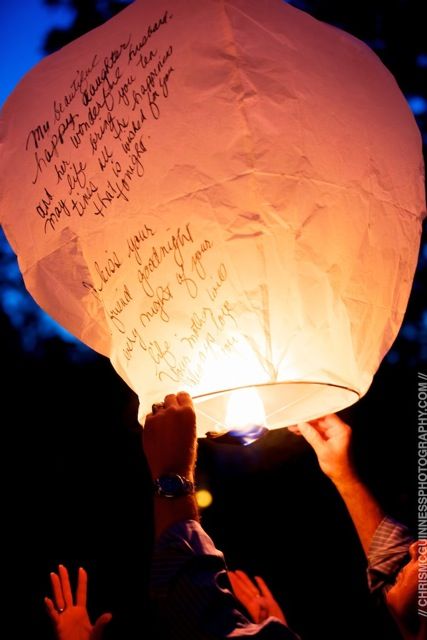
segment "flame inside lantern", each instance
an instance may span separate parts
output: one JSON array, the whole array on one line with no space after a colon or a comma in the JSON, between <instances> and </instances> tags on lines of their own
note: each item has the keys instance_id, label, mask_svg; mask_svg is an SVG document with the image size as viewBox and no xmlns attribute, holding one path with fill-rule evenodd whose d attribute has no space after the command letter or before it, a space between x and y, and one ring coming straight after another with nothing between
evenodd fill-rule
<instances>
[{"instance_id":1,"label":"flame inside lantern","mask_svg":"<svg viewBox=\"0 0 427 640\"><path fill-rule=\"evenodd\" d=\"M216 425L216 431L206 435L212 438L217 438L220 442L236 444L247 445L257 440L269 430L266 425L267 421L263 402L259 394L255 388L251 387L236 389L226 395L227 398L225 416L223 423Z\"/></svg>"},{"instance_id":2,"label":"flame inside lantern","mask_svg":"<svg viewBox=\"0 0 427 640\"><path fill-rule=\"evenodd\" d=\"M266 426L266 417L263 402L254 387L237 389L231 393L228 402L225 420L225 426L228 431L246 432L252 429L255 425Z\"/></svg>"}]
</instances>

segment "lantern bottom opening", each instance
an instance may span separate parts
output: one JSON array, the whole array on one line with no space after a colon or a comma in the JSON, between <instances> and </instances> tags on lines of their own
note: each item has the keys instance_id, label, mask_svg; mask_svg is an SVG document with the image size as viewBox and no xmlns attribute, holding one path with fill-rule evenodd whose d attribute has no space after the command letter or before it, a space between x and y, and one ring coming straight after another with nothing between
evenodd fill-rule
<instances>
[{"instance_id":1,"label":"lantern bottom opening","mask_svg":"<svg viewBox=\"0 0 427 640\"><path fill-rule=\"evenodd\" d=\"M286 382L252 385L223 390L213 393L193 397L197 416L197 431L199 438L209 432L225 432L229 430L225 425L225 419L228 404L233 393L243 388L254 388L263 402L266 418L265 427L272 429L282 428L313 419L338 411L355 403L362 395L355 390L341 385L320 382L290 381Z\"/></svg>"}]
</instances>

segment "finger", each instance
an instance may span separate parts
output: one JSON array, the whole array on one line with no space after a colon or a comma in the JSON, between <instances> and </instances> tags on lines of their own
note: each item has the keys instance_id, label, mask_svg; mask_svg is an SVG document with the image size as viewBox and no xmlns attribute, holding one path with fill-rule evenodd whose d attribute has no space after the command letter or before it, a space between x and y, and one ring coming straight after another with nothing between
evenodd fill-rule
<instances>
[{"instance_id":1,"label":"finger","mask_svg":"<svg viewBox=\"0 0 427 640\"><path fill-rule=\"evenodd\" d=\"M229 572L228 573L231 584L232 584L233 590L238 597L245 599L251 599L252 596L247 593L247 590L241 580L237 575L236 572Z\"/></svg>"},{"instance_id":2,"label":"finger","mask_svg":"<svg viewBox=\"0 0 427 640\"><path fill-rule=\"evenodd\" d=\"M194 408L191 396L186 392L179 392L176 397L177 397L178 404L181 406L186 406L191 407L193 410Z\"/></svg>"},{"instance_id":3,"label":"finger","mask_svg":"<svg viewBox=\"0 0 427 640\"><path fill-rule=\"evenodd\" d=\"M334 425L338 425L342 426L343 425L348 427L349 425L342 420L338 415L334 414L327 414L320 419L324 421L329 424Z\"/></svg>"},{"instance_id":4,"label":"finger","mask_svg":"<svg viewBox=\"0 0 427 640\"><path fill-rule=\"evenodd\" d=\"M232 588L232 590L236 598L246 607L250 606L253 601L253 596L249 595L245 589L243 588L240 580L235 574L231 574L231 576L229 571L229 578Z\"/></svg>"},{"instance_id":5,"label":"finger","mask_svg":"<svg viewBox=\"0 0 427 640\"><path fill-rule=\"evenodd\" d=\"M236 570L235 574L238 581L239 587L241 591L248 599L253 599L260 595L259 594L258 590L248 577L243 571Z\"/></svg>"},{"instance_id":6,"label":"finger","mask_svg":"<svg viewBox=\"0 0 427 640\"><path fill-rule=\"evenodd\" d=\"M319 448L324 444L324 440L316 427L311 424L306 422L302 423L298 423L298 427L302 435L306 440L314 449L315 451Z\"/></svg>"},{"instance_id":7,"label":"finger","mask_svg":"<svg viewBox=\"0 0 427 640\"><path fill-rule=\"evenodd\" d=\"M78 571L78 580L76 594L76 604L81 606L86 607L87 591L87 574L84 568L80 567Z\"/></svg>"},{"instance_id":8,"label":"finger","mask_svg":"<svg viewBox=\"0 0 427 640\"><path fill-rule=\"evenodd\" d=\"M66 606L73 606L73 599L69 577L67 569L64 565L59 565L58 570L59 568L59 577L61 582L62 590L63 595Z\"/></svg>"},{"instance_id":9,"label":"finger","mask_svg":"<svg viewBox=\"0 0 427 640\"><path fill-rule=\"evenodd\" d=\"M177 398L178 397L174 394L170 394L164 397L164 408L168 408L172 406L178 407L179 406Z\"/></svg>"},{"instance_id":10,"label":"finger","mask_svg":"<svg viewBox=\"0 0 427 640\"><path fill-rule=\"evenodd\" d=\"M112 613L105 613L100 616L95 623L91 636L91 640L100 640L102 636L105 626L111 621L112 617Z\"/></svg>"},{"instance_id":11,"label":"finger","mask_svg":"<svg viewBox=\"0 0 427 640\"><path fill-rule=\"evenodd\" d=\"M237 570L233 572L232 572L234 579L239 586L241 586L245 587L245 583L243 579L242 578L242 572L238 570Z\"/></svg>"},{"instance_id":12,"label":"finger","mask_svg":"<svg viewBox=\"0 0 427 640\"><path fill-rule=\"evenodd\" d=\"M159 418L164 415L164 411L165 407L161 405L161 408L156 409L155 413L150 413L146 415L143 430L143 436L146 431L150 431L153 429L157 429L159 422Z\"/></svg>"},{"instance_id":13,"label":"finger","mask_svg":"<svg viewBox=\"0 0 427 640\"><path fill-rule=\"evenodd\" d=\"M59 614L55 607L54 603L53 602L50 598L46 597L45 596L44 601L49 617L55 622L57 622L59 618Z\"/></svg>"},{"instance_id":14,"label":"finger","mask_svg":"<svg viewBox=\"0 0 427 640\"><path fill-rule=\"evenodd\" d=\"M258 576L255 576L255 580L258 586L260 591L263 596L270 599L274 599L274 598L266 583L265 582L262 577Z\"/></svg>"},{"instance_id":15,"label":"finger","mask_svg":"<svg viewBox=\"0 0 427 640\"><path fill-rule=\"evenodd\" d=\"M65 609L65 603L61 583L59 576L55 573L51 571L50 576L54 602L57 609Z\"/></svg>"},{"instance_id":16,"label":"finger","mask_svg":"<svg viewBox=\"0 0 427 640\"><path fill-rule=\"evenodd\" d=\"M320 418L312 421L308 421L308 424L314 428L318 433L325 442L330 436L330 433L334 428L323 419L325 418Z\"/></svg>"},{"instance_id":17,"label":"finger","mask_svg":"<svg viewBox=\"0 0 427 640\"><path fill-rule=\"evenodd\" d=\"M344 430L352 428L342 420L335 414L328 414L318 419L318 424L325 429L337 429Z\"/></svg>"},{"instance_id":18,"label":"finger","mask_svg":"<svg viewBox=\"0 0 427 640\"><path fill-rule=\"evenodd\" d=\"M236 573L239 578L242 582L246 589L254 595L258 595L258 590L252 581L246 573L242 570L236 570Z\"/></svg>"},{"instance_id":19,"label":"finger","mask_svg":"<svg viewBox=\"0 0 427 640\"><path fill-rule=\"evenodd\" d=\"M299 431L298 425L290 425L292 426L288 426L288 430L296 435L300 436L302 435L300 429Z\"/></svg>"}]
</instances>

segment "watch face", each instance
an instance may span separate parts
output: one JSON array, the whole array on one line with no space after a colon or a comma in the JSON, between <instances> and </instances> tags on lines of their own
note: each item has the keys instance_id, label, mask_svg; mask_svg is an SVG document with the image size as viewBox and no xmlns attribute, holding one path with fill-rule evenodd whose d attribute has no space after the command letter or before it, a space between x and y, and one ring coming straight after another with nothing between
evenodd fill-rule
<instances>
[{"instance_id":1,"label":"watch face","mask_svg":"<svg viewBox=\"0 0 427 640\"><path fill-rule=\"evenodd\" d=\"M156 493L161 496L171 498L188 494L194 492L194 486L192 482L177 474L166 474L156 479L154 483Z\"/></svg>"},{"instance_id":2,"label":"watch face","mask_svg":"<svg viewBox=\"0 0 427 640\"><path fill-rule=\"evenodd\" d=\"M175 476L164 476L159 479L160 491L162 495L169 496L173 496L180 495L183 491L183 483L180 476L174 475Z\"/></svg>"}]
</instances>

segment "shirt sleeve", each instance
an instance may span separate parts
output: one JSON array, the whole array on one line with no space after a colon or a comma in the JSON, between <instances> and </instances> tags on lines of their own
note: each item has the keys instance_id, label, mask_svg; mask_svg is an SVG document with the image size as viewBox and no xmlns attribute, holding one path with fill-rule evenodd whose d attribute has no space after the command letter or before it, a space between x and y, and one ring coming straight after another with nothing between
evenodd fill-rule
<instances>
[{"instance_id":1,"label":"shirt sleeve","mask_svg":"<svg viewBox=\"0 0 427 640\"><path fill-rule=\"evenodd\" d=\"M394 583L396 576L400 570L409 559L409 546L414 540L407 527L386 515L375 532L370 547L368 555L368 585L372 594L376 595L380 595L389 588Z\"/></svg>"},{"instance_id":2,"label":"shirt sleeve","mask_svg":"<svg viewBox=\"0 0 427 640\"><path fill-rule=\"evenodd\" d=\"M260 624L254 624L247 619L230 589L223 555L197 521L187 520L175 524L162 534L157 543L154 551L151 581L151 593L155 610L156 620L168 638L179 640L223 640L229 638L253 638L257 640L300 640L297 636L277 618L271 617Z\"/></svg>"}]
</instances>

